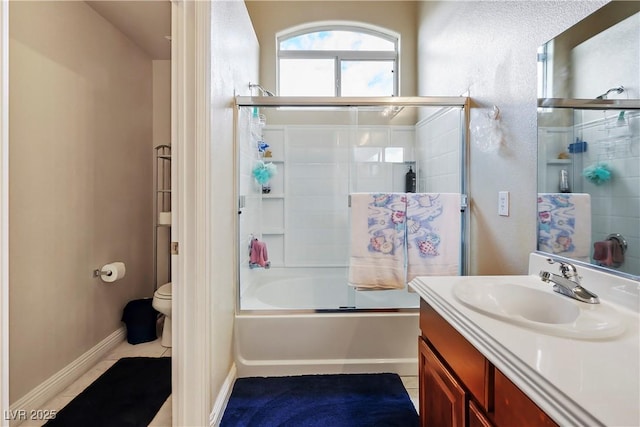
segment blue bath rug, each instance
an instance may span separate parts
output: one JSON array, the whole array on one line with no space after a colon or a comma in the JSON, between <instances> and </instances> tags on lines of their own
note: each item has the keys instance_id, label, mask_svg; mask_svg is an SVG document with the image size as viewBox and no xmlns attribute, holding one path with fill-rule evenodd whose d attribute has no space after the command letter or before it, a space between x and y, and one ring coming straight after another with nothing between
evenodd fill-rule
<instances>
[{"instance_id":1,"label":"blue bath rug","mask_svg":"<svg viewBox=\"0 0 640 427\"><path fill-rule=\"evenodd\" d=\"M282 377L257 377L237 379L221 422L220 427L388 427L418 427L419 418L406 390L397 374L389 373L381 374L356 374L310 375Z\"/></svg>"}]
</instances>

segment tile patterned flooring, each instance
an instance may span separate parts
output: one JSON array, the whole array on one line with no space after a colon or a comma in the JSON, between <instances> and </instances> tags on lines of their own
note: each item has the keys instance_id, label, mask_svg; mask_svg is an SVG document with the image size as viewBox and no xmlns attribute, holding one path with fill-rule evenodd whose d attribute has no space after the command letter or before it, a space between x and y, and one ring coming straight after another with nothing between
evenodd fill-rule
<instances>
[{"instance_id":1,"label":"tile patterned flooring","mask_svg":"<svg viewBox=\"0 0 640 427\"><path fill-rule=\"evenodd\" d=\"M150 342L132 345L124 341L108 354L92 368L59 394L44 405L41 409L52 410L59 411L76 396L110 367L119 359L125 357L162 357L171 356L171 349L162 347L160 343L160 339ZM172 418L171 397L170 395L149 426L156 427L170 427ZM26 427L40 426L44 423L40 421L26 421L19 426Z\"/></svg>"},{"instance_id":2,"label":"tile patterned flooring","mask_svg":"<svg viewBox=\"0 0 640 427\"><path fill-rule=\"evenodd\" d=\"M171 349L166 348L161 346L160 339L151 342L132 345L124 341L113 350L92 368L58 395L45 404L42 409L51 410L60 410L76 396L110 367L119 359L123 357L134 357L138 356L147 357L162 357L171 356ZM171 395L161 408L149 427L170 427L172 418ZM417 377L413 376L408 376L401 379L417 411L418 409L418 384ZM28 427L41 426L43 422L27 421L19 425L22 427Z\"/></svg>"},{"instance_id":3,"label":"tile patterned flooring","mask_svg":"<svg viewBox=\"0 0 640 427\"><path fill-rule=\"evenodd\" d=\"M418 380L417 376L404 376L406 377L401 377L401 379L417 412L419 413L419 391Z\"/></svg>"}]
</instances>

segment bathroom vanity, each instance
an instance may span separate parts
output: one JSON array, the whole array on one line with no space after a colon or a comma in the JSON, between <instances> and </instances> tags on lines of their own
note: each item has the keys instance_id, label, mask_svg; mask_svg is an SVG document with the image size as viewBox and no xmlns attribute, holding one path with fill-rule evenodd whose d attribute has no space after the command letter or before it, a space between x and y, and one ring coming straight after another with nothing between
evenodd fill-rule
<instances>
[{"instance_id":1,"label":"bathroom vanity","mask_svg":"<svg viewBox=\"0 0 640 427\"><path fill-rule=\"evenodd\" d=\"M469 426L640 425L640 415L639 282L583 268L579 269L583 285L599 295L601 304L586 304L557 293L537 275L540 270L555 271L557 267L546 263L545 256L531 254L529 276L504 276L418 277L409 286L421 296L419 350L420 414L422 426Z\"/></svg>"}]
</instances>

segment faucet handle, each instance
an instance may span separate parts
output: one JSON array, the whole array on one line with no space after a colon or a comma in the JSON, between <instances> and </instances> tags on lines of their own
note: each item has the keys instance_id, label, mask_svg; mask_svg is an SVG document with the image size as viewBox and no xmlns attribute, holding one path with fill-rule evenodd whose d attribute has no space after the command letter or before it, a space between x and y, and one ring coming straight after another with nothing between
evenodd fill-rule
<instances>
[{"instance_id":1,"label":"faucet handle","mask_svg":"<svg viewBox=\"0 0 640 427\"><path fill-rule=\"evenodd\" d=\"M551 273L550 273L546 271L540 271L539 275L542 280L543 281L547 283L550 282L551 278Z\"/></svg>"},{"instance_id":2,"label":"faucet handle","mask_svg":"<svg viewBox=\"0 0 640 427\"><path fill-rule=\"evenodd\" d=\"M578 275L576 267L573 264L560 261L556 261L550 258L547 258L547 262L550 264L554 264L557 262L560 264L559 269L563 276L568 279L574 277L580 280L580 276Z\"/></svg>"}]
</instances>

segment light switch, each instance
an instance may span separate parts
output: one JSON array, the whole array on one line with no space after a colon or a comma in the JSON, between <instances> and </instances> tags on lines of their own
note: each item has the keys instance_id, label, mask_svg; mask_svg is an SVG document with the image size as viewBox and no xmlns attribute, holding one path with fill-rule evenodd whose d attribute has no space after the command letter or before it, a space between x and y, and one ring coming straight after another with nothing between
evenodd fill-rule
<instances>
[{"instance_id":1,"label":"light switch","mask_svg":"<svg viewBox=\"0 0 640 427\"><path fill-rule=\"evenodd\" d=\"M500 191L498 194L498 214L501 216L509 216L509 192L507 191Z\"/></svg>"}]
</instances>

